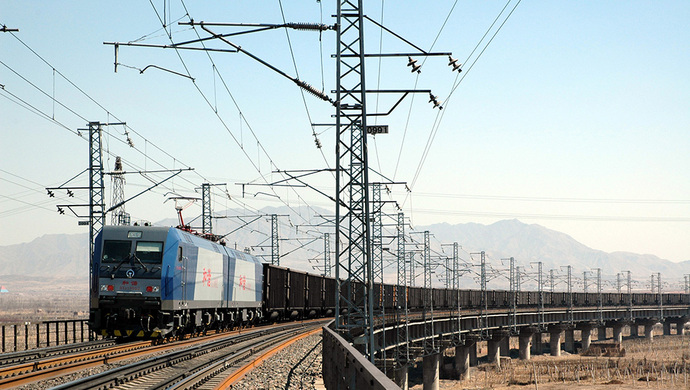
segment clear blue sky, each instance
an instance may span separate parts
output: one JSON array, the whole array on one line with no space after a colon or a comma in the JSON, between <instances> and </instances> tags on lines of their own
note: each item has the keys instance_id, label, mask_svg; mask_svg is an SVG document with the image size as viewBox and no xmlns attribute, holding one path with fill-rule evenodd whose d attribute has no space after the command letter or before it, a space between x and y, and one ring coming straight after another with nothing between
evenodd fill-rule
<instances>
[{"instance_id":1,"label":"clear blue sky","mask_svg":"<svg viewBox=\"0 0 690 390\"><path fill-rule=\"evenodd\" d=\"M522 1L488 46L488 41L517 2L511 1L493 29L488 29L507 2L457 2L444 29L440 29L454 2L365 2L366 13L423 48L438 51L449 51L464 64L464 78L448 99L457 79L443 58L428 58L419 75L410 73L404 58L367 62L368 87L431 89L444 103L444 111L433 110L426 95L404 101L391 116L379 122L389 124L391 133L370 141L372 167L413 187L411 196L394 187L392 198L401 202L414 224L484 222L513 218L559 230L598 250L649 253L674 261L690 260L690 75L690 3L686 1ZM46 233L85 231L74 217L57 215L54 204L73 202L62 195L50 200L41 188L61 184L88 166L88 143L73 133L89 121L126 121L137 151L126 146L123 126L110 127L104 141L107 148L106 169L112 169L115 155L123 156L127 170L193 167L197 170L127 206L134 219L157 220L175 215L171 202L164 203L166 192L200 196L193 190L205 180L226 183L232 200L217 200L214 209L245 206L248 210L284 204L276 198L253 193L269 190L254 187L244 199L238 183L279 179L272 169L316 169L334 165L334 129L318 128L323 154L315 147L310 124L332 122L333 107L301 92L292 82L240 54L212 53L218 75L205 52L180 51L183 63L174 50L120 47L118 73L113 73L113 47L102 45L106 41L169 44L160 21L189 20L180 1L152 2L129 1L112 3L1 0L0 23L21 32L0 35L0 129L0 224L0 246L29 241ZM330 93L334 85L334 32L317 33L289 31L299 78ZM183 3L195 21L281 23L280 2L188 2ZM296 74L284 29L231 38L236 43L289 74ZM334 1L282 2L286 21L333 23ZM390 52L410 49L368 23L365 32L368 52ZM150 183L139 175L128 176L127 193L132 196ZM172 24L173 41L192 39L197 35L187 27ZM151 64L192 75L194 81L152 68L141 74L136 70ZM282 200L297 208L303 203L293 191L277 190ZM308 191L298 192L308 203L329 208L326 200ZM332 193L332 177L323 175L312 183ZM431 134L435 134L426 161L419 167ZM391 97L381 97L379 110L391 106ZM21 40L50 64L44 63L17 39ZM369 111L375 110L377 99L369 96ZM195 204L188 213L194 216L201 211ZM28 110L18 98L36 108ZM60 123L44 119L37 110Z\"/></svg>"}]
</instances>

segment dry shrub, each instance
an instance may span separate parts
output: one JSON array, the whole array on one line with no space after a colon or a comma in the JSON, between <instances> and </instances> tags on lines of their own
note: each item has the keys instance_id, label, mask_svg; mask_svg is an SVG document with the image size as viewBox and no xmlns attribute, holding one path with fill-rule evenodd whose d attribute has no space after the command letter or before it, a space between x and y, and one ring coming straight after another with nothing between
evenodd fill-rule
<instances>
[{"instance_id":1,"label":"dry shrub","mask_svg":"<svg viewBox=\"0 0 690 390\"><path fill-rule=\"evenodd\" d=\"M648 376L650 377L643 376L638 379L639 382L647 382L645 381L653 382L657 381L657 378L653 376Z\"/></svg>"},{"instance_id":2,"label":"dry shrub","mask_svg":"<svg viewBox=\"0 0 690 390\"><path fill-rule=\"evenodd\" d=\"M589 348L581 353L582 356L601 356L601 348L597 347L589 347Z\"/></svg>"},{"instance_id":3,"label":"dry shrub","mask_svg":"<svg viewBox=\"0 0 690 390\"><path fill-rule=\"evenodd\" d=\"M519 386L524 386L533 385L535 384L535 380L521 381L514 379L512 379L508 381L508 385L510 386L514 385Z\"/></svg>"}]
</instances>

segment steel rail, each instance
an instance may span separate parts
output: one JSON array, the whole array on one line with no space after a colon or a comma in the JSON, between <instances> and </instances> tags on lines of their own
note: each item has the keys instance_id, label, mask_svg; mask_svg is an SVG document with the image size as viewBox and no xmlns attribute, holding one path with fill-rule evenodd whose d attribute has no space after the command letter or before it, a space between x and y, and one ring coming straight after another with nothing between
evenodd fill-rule
<instances>
[{"instance_id":1,"label":"steel rail","mask_svg":"<svg viewBox=\"0 0 690 390\"><path fill-rule=\"evenodd\" d=\"M271 356L299 340L321 331L321 327L317 325L317 328L304 332L295 336L291 334L285 335L276 340L268 340L261 343L250 348L240 351L235 355L214 363L208 366L194 374L166 388L167 390L180 389L197 388L227 370L233 367L239 362L253 355L257 355L255 358L240 367L230 375L223 378L212 386L215 389L228 389L240 380L249 372ZM275 342L279 342L278 346Z\"/></svg>"},{"instance_id":2,"label":"steel rail","mask_svg":"<svg viewBox=\"0 0 690 390\"><path fill-rule=\"evenodd\" d=\"M54 389L93 389L110 388L141 379L142 383L136 383L136 387L143 388L164 388L195 371L208 364L206 363L176 366L187 361L193 360L229 347L237 346L245 342L255 343L254 340L276 332L284 332L292 329L311 325L309 323L296 323L270 328L254 329L233 335L229 337L226 333L223 338L207 342L180 350L122 366L91 376L55 387ZM151 374L158 371L165 372L163 380L158 380ZM219 358L212 354L212 361ZM142 382L150 378L147 385ZM156 383L148 383L152 381L156 381Z\"/></svg>"},{"instance_id":3,"label":"steel rail","mask_svg":"<svg viewBox=\"0 0 690 390\"><path fill-rule=\"evenodd\" d=\"M98 340L81 343L77 343L65 344L57 346L32 349L23 351L0 354L0 367L32 361L38 360L49 357L64 355L72 353L103 348L115 345L115 340Z\"/></svg>"}]
</instances>

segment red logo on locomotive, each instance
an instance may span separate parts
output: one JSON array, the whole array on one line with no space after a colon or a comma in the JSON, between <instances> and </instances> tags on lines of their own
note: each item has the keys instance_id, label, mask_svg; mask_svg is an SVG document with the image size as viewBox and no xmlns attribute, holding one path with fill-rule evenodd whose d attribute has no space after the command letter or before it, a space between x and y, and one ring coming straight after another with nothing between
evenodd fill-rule
<instances>
[{"instance_id":1,"label":"red logo on locomotive","mask_svg":"<svg viewBox=\"0 0 690 390\"><path fill-rule=\"evenodd\" d=\"M211 286L211 271L209 267L208 271L205 267L203 270L203 274L202 285L204 284L209 287Z\"/></svg>"}]
</instances>

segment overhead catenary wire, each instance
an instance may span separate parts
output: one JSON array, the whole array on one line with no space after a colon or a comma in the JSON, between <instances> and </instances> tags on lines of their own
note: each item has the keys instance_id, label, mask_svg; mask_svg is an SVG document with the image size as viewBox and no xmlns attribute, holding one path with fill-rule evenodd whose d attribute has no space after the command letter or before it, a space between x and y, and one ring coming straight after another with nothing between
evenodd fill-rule
<instances>
[{"instance_id":1,"label":"overhead catenary wire","mask_svg":"<svg viewBox=\"0 0 690 390\"><path fill-rule=\"evenodd\" d=\"M225 122L218 113L214 111L215 115L219 119L226 130L231 136L235 142L240 148L247 158L257 171L261 177L263 177L259 168L254 162L245 149ZM256 134L245 118L245 122L248 126L257 143L260 148L269 159L270 166L276 168L278 171L278 167L265 149L263 145L259 140ZM192 81L195 87L209 106L213 109L212 105L198 85L193 81ZM190 15L187 7L183 0L180 0L190 21L194 21ZM293 210L296 214L301 216L300 213L295 211L292 207L279 197L285 206ZM176 49L177 54L180 61L184 62L178 50ZM201 39L196 28L193 29L199 39ZM219 76L227 89L227 87L220 73ZM207 54L209 60L214 63L208 52ZM186 65L184 66L191 78L191 75ZM295 192L300 200L301 196ZM241 112L238 105L236 105L237 109ZM170 36L169 38L172 44L173 42ZM202 40L201 44L205 46ZM264 178L264 182L268 183ZM233 102L236 102L233 97ZM271 190L275 193L274 189Z\"/></svg>"},{"instance_id":2,"label":"overhead catenary wire","mask_svg":"<svg viewBox=\"0 0 690 390\"><path fill-rule=\"evenodd\" d=\"M299 88L300 93L306 113L312 132L313 137L318 144L318 137L312 124L313 122L309 108L305 97L305 93L303 88ZM298 69L290 36L288 29L284 29L295 73L296 78L300 79L299 71ZM282 0L278 1L283 24L287 24L283 7ZM320 153L327 167L330 169L330 166L322 148L318 147ZM323 63L322 65L322 73L323 71Z\"/></svg>"},{"instance_id":3,"label":"overhead catenary wire","mask_svg":"<svg viewBox=\"0 0 690 390\"><path fill-rule=\"evenodd\" d=\"M114 118L118 118L116 116L111 114L104 106L99 103L60 72L54 68L51 64L25 43L15 36L18 40L34 54L42 60L45 64L49 66L54 73L56 72L79 91L86 96L93 102L107 113L108 116L112 115ZM23 104L26 108L31 110L35 113L47 119L59 124L66 129L80 136L80 133L72 130L67 126L56 121L51 116L32 106L27 102L23 101L16 96L13 97L23 102L24 103L20 103L15 100L15 103L19 104ZM158 150L164 153L175 161L179 161L154 143L148 140L129 126L125 127L145 140L145 145L146 147L149 143ZM158 165L164 167L165 165L157 161L149 156L146 151L142 152L137 149L144 156L146 160L150 159ZM69 109L66 105L59 103L83 120L86 121L86 117L79 115L76 111ZM237 199L232 200L246 209L247 205L237 201ZM49 94L34 85L38 89L42 91L46 96L51 97ZM187 179L183 179L192 185L194 184ZM198 171L196 174L203 178ZM106 130L106 134L111 135ZM122 142L122 139L116 138L117 139ZM27 78L25 81L29 82Z\"/></svg>"},{"instance_id":4,"label":"overhead catenary wire","mask_svg":"<svg viewBox=\"0 0 690 390\"><path fill-rule=\"evenodd\" d=\"M400 147L399 150L394 171L393 178L396 178L403 151L407 133L409 126L411 117L412 109L415 99L416 94L413 94L409 107ZM453 4L448 12L446 17L439 30L428 51L430 52L432 51L442 32L445 28L452 14L455 9L458 0L455 0ZM415 79L414 88L416 91L419 80L419 74L418 72ZM428 58L429 57L424 57L422 61L422 66ZM438 119L438 112L436 116Z\"/></svg>"},{"instance_id":5,"label":"overhead catenary wire","mask_svg":"<svg viewBox=\"0 0 690 390\"><path fill-rule=\"evenodd\" d=\"M74 130L45 112L32 105L6 89L2 91L11 97L4 95L3 96L40 116L60 126L74 134L79 136L86 141L82 133ZM100 108L104 110L109 117L111 116L117 120L122 121L118 118L61 72L57 69L27 44L19 38L15 36L16 39L50 68L52 73L57 73L71 85ZM150 145L175 161L180 161L142 135L130 126L125 126L125 128L143 139L146 146ZM48 98L54 100L54 96L48 93L8 66L6 66L26 82L30 84ZM151 157L146 151L142 151L135 147L131 147L142 155L146 160L150 160L160 167L165 168L164 164ZM85 116L81 115L61 102L57 102L83 121L87 121ZM129 160L124 163L129 166L133 166L137 170L145 170L145 168L138 167ZM190 179L181 178L193 186L196 184L188 180ZM125 143L120 137L114 137L118 142ZM242 206L247 207L235 199L232 200ZM194 172L206 181L208 181L198 172ZM107 129L103 131L106 135L111 136ZM106 152L112 154L107 147Z\"/></svg>"},{"instance_id":6,"label":"overhead catenary wire","mask_svg":"<svg viewBox=\"0 0 690 390\"><path fill-rule=\"evenodd\" d=\"M477 56L467 68L461 76L459 72L456 76L456 80L445 102L447 109L450 99L460 84L469 73L477 62L512 15L521 2L523 0L517 0L509 13L502 22ZM417 170L410 186L411 190L414 187L421 172L435 138L437 134L445 114L448 110L439 113L430 133L427 142L427 146L424 151L418 165ZM484 40L488 33L503 13L512 0L508 0L505 6L491 25L480 41L479 45ZM476 51L476 46L475 48L465 62L466 64L469 60L471 55Z\"/></svg>"}]
</instances>

